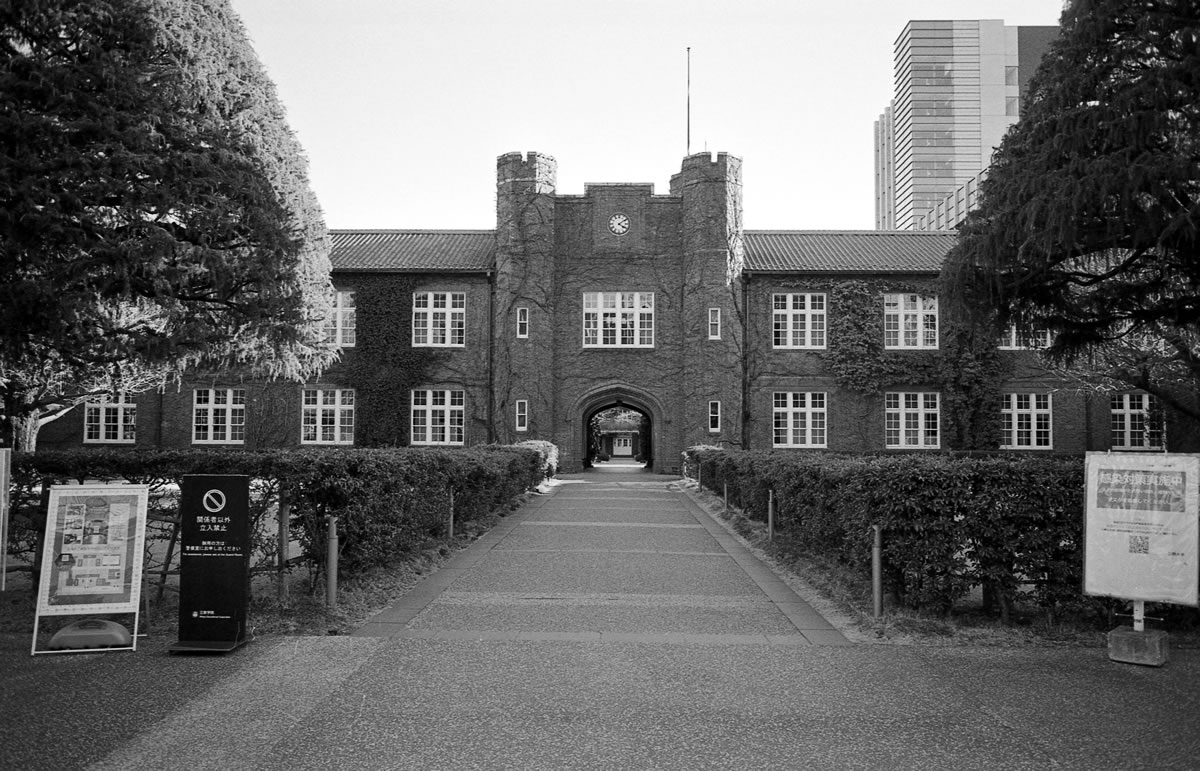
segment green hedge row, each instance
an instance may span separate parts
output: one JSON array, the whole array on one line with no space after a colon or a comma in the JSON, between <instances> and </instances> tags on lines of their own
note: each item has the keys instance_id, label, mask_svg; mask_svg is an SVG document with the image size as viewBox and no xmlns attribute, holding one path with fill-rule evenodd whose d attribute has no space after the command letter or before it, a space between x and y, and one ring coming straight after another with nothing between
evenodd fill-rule
<instances>
[{"instance_id":1,"label":"green hedge row","mask_svg":"<svg viewBox=\"0 0 1200 771\"><path fill-rule=\"evenodd\" d=\"M420 448L374 449L334 448L254 451L212 450L145 451L116 449L86 449L13 456L12 513L8 552L31 560L44 524L41 493L45 485L121 480L151 486L150 519L169 523L177 518L178 491L182 476L196 474L239 474L251 477L251 528L256 565L274 565L278 538L272 523L282 490L289 504L291 537L300 542L306 558L323 565L326 553L326 516L338 517L339 567L344 574L387 563L448 530L451 499L456 523L470 522L507 505L554 473L558 450L548 442L531 442L518 445L446 449Z\"/></svg>"},{"instance_id":2,"label":"green hedge row","mask_svg":"<svg viewBox=\"0 0 1200 771\"><path fill-rule=\"evenodd\" d=\"M769 491L774 493L776 530L808 550L830 557L870 575L874 525L883 526L884 581L895 596L910 607L946 613L974 587L984 587L986 598L995 600L1004 614L1018 598L1032 601L1052 615L1066 609L1095 608L1095 602L1082 597L1082 548L1084 513L1084 459L1055 456L960 456L921 454L873 456L814 453L729 451L701 446L684 452L685 473L719 495L725 493L752 518L766 520Z\"/></svg>"}]
</instances>

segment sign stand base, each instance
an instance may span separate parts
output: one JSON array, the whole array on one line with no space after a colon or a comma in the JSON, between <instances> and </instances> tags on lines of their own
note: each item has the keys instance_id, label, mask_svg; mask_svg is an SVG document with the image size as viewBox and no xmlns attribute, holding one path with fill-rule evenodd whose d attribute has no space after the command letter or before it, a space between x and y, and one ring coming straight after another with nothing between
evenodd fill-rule
<instances>
[{"instance_id":1,"label":"sign stand base","mask_svg":"<svg viewBox=\"0 0 1200 771\"><path fill-rule=\"evenodd\" d=\"M1137 630L1131 627L1123 626L1108 632L1108 649L1110 661L1160 667L1167 663L1169 651L1167 631L1159 630Z\"/></svg>"},{"instance_id":2,"label":"sign stand base","mask_svg":"<svg viewBox=\"0 0 1200 771\"><path fill-rule=\"evenodd\" d=\"M180 641L169 646L168 652L172 654L181 653L215 653L222 654L235 650L249 641L245 639L233 642L215 641Z\"/></svg>"}]
</instances>

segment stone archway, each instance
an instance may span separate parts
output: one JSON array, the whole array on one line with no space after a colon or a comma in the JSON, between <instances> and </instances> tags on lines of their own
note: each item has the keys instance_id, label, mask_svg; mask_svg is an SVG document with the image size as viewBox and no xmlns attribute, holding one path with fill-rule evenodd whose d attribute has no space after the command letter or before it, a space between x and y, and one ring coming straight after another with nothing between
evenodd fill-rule
<instances>
[{"instance_id":1,"label":"stone archway","mask_svg":"<svg viewBox=\"0 0 1200 771\"><path fill-rule=\"evenodd\" d=\"M653 468L656 460L655 455L663 412L656 398L640 390L624 385L609 385L583 395L576 403L573 413L578 421L579 430L576 450L584 468L590 467L597 456L604 455L611 456L617 437L626 433L630 434L631 453L630 457L645 464L645 468ZM595 418L610 411L639 416L641 420L629 432L622 431L620 427L598 432Z\"/></svg>"}]
</instances>

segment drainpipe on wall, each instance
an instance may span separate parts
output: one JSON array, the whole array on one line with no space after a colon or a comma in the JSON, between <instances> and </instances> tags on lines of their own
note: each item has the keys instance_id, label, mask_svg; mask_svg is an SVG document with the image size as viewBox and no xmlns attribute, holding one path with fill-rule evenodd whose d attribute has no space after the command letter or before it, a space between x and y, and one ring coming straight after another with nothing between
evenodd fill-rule
<instances>
[{"instance_id":1,"label":"drainpipe on wall","mask_svg":"<svg viewBox=\"0 0 1200 771\"><path fill-rule=\"evenodd\" d=\"M487 414L487 430L488 444L496 443L494 416L495 391L494 352L496 343L495 332L495 315L496 294L495 273L488 270L489 295L487 369L487 382L488 386L486 416Z\"/></svg>"}]
</instances>

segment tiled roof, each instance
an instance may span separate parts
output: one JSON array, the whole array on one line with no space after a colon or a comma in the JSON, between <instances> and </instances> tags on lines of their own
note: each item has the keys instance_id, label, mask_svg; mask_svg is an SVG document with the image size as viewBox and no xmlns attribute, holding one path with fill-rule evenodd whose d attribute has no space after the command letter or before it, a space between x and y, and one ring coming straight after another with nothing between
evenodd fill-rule
<instances>
[{"instance_id":1,"label":"tiled roof","mask_svg":"<svg viewBox=\"0 0 1200 771\"><path fill-rule=\"evenodd\" d=\"M952 232L906 231L746 231L745 236L746 270L753 272L856 272L861 273L884 272L939 272L947 252L955 244L956 234Z\"/></svg>"},{"instance_id":2,"label":"tiled roof","mask_svg":"<svg viewBox=\"0 0 1200 771\"><path fill-rule=\"evenodd\" d=\"M937 273L956 238L955 233L922 231L747 231L745 235L746 269L752 272ZM495 255L495 233L490 230L330 230L332 268L341 271L437 272L485 272L492 269Z\"/></svg>"},{"instance_id":3,"label":"tiled roof","mask_svg":"<svg viewBox=\"0 0 1200 771\"><path fill-rule=\"evenodd\" d=\"M334 270L349 271L441 272L490 271L494 262L495 244L494 230L433 231L427 230L331 230L329 234L331 242L331 261Z\"/></svg>"}]
</instances>

